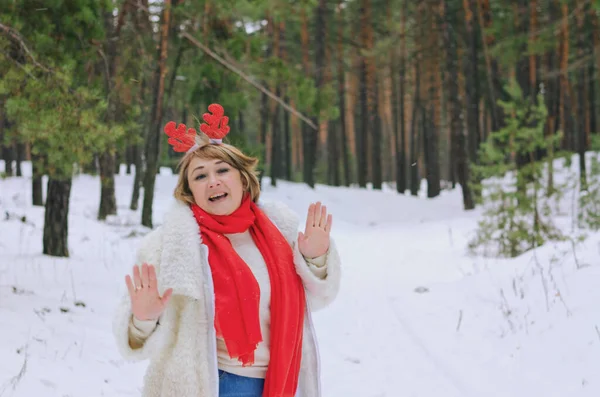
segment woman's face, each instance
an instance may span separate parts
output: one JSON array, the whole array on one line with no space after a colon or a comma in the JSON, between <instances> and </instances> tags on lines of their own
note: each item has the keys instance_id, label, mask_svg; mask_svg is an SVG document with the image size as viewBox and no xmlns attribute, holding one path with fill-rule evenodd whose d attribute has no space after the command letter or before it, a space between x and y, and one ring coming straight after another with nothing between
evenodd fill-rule
<instances>
[{"instance_id":1,"label":"woman's face","mask_svg":"<svg viewBox=\"0 0 600 397\"><path fill-rule=\"evenodd\" d=\"M244 188L240 171L223 161L215 159L205 159L196 157L191 160L187 174L188 184L193 195L195 203L206 212L215 215L228 215L232 213L240 206L244 193Z\"/></svg>"}]
</instances>

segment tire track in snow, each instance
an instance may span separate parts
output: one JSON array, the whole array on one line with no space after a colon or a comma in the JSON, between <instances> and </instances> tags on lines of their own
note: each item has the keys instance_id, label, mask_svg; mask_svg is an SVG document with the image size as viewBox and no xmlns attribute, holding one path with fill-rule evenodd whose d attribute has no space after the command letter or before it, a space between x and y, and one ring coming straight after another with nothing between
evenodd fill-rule
<instances>
[{"instance_id":1,"label":"tire track in snow","mask_svg":"<svg viewBox=\"0 0 600 397\"><path fill-rule=\"evenodd\" d=\"M444 363L432 353L432 352L426 345L421 338L418 337L409 324L400 314L395 301L396 299L389 297L388 301L397 321L400 325L408 337L423 353L426 358L438 369L440 374L447 379L452 386L460 393L462 397L475 397L479 395L475 393L461 380L461 376L456 373L453 369Z\"/></svg>"}]
</instances>

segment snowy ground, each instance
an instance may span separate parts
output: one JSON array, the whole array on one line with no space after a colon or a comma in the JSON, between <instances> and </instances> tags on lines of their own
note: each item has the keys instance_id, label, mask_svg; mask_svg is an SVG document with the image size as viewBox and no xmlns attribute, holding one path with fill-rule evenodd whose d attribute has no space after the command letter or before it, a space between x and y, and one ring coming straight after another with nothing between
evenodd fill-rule
<instances>
[{"instance_id":1,"label":"snowy ground","mask_svg":"<svg viewBox=\"0 0 600 397\"><path fill-rule=\"evenodd\" d=\"M550 244L511 261L468 256L465 245L475 229L479 211L463 212L460 191L447 191L433 201L383 192L319 186L314 192L302 185L281 182L276 189L267 186L263 198L284 201L303 216L309 202L321 199L335 216L333 235L341 252L344 268L342 289L336 303L315 316L322 357L325 397L456 397L569 397L600 396L600 233L593 234L574 252L569 243ZM115 179L119 214L105 223L96 222L100 185L97 177L79 176L74 181L69 222L71 258L65 260L41 255L43 208L31 207L29 178L8 178L0 182L0 396L53 397L139 396L145 364L129 364L119 357L111 332L112 311L125 288L123 278L133 263L135 249L146 229L139 225L140 213L128 211L133 177L122 174ZM154 220L158 224L171 199L176 179L167 172L158 177ZM562 224L570 224L566 210Z\"/></svg>"}]
</instances>

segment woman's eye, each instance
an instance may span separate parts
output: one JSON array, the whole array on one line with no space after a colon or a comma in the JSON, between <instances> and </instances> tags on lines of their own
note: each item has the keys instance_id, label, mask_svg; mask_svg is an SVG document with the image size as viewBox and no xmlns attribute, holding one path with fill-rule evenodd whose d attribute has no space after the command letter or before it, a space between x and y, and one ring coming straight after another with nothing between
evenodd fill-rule
<instances>
[{"instance_id":1,"label":"woman's eye","mask_svg":"<svg viewBox=\"0 0 600 397\"><path fill-rule=\"evenodd\" d=\"M193 179L198 180L205 178L205 174L200 174L198 175Z\"/></svg>"},{"instance_id":2,"label":"woman's eye","mask_svg":"<svg viewBox=\"0 0 600 397\"><path fill-rule=\"evenodd\" d=\"M222 168L218 170L218 173L225 173L229 171L229 169L227 168Z\"/></svg>"}]
</instances>

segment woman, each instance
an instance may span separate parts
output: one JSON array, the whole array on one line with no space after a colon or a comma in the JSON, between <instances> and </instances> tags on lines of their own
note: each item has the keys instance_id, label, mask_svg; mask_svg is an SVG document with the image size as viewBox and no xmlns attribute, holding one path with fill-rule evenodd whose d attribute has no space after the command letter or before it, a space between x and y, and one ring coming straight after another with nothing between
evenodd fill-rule
<instances>
[{"instance_id":1,"label":"woman","mask_svg":"<svg viewBox=\"0 0 600 397\"><path fill-rule=\"evenodd\" d=\"M145 378L143 397L317 397L321 395L319 378L320 372L316 337L309 312L327 306L337 295L340 282L340 259L330 237L332 217L320 203L309 205L304 233L299 231L298 217L284 205L272 203L258 203L260 188L254 172L258 161L221 142L229 130L222 106L213 103L201 126L202 136L181 124L176 130L174 122L167 123L165 130L175 151L186 152L180 163L179 179L175 192L176 201L166 215L163 225L145 236L139 251L132 275L125 278L128 291L116 313L114 330L120 351L126 358L139 360L149 358L150 362Z\"/></svg>"}]
</instances>

